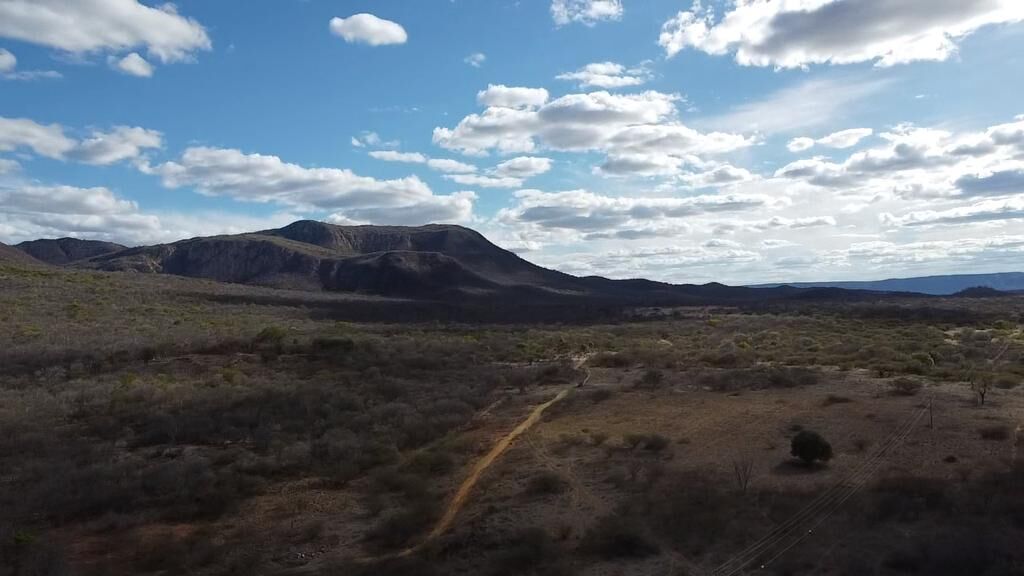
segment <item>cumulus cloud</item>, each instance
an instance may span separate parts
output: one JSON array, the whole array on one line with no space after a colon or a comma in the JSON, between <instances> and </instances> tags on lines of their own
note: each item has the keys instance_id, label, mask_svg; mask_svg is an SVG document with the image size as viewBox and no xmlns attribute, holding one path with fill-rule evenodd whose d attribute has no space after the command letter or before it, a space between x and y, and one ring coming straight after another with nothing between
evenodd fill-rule
<instances>
[{"instance_id":1,"label":"cumulus cloud","mask_svg":"<svg viewBox=\"0 0 1024 576\"><path fill-rule=\"evenodd\" d=\"M65 128L58 124L43 125L28 119L12 119L0 117L0 151L9 151L21 149L30 150L41 156L56 159L68 159L95 165L106 165L121 161L139 158L144 150L161 148L162 144L162 133L138 127L118 126L107 132L95 131L86 139L79 141L65 134Z\"/></svg>"},{"instance_id":2,"label":"cumulus cloud","mask_svg":"<svg viewBox=\"0 0 1024 576\"><path fill-rule=\"evenodd\" d=\"M546 173L551 169L552 163L552 159L541 157L525 157L517 157L501 163L495 167L494 173L499 176L506 176L524 179L529 178Z\"/></svg>"},{"instance_id":3,"label":"cumulus cloud","mask_svg":"<svg viewBox=\"0 0 1024 576\"><path fill-rule=\"evenodd\" d=\"M4 0L0 5L0 36L48 47L78 55L102 52L123 53L144 48L150 57L165 63L190 60L197 52L211 49L212 44L204 27L193 19L178 14L173 4L164 4L158 7L147 6L135 0L91 0L87 2L68 2L64 0Z\"/></svg>"},{"instance_id":4,"label":"cumulus cloud","mask_svg":"<svg viewBox=\"0 0 1024 576\"><path fill-rule=\"evenodd\" d=\"M533 108L543 105L549 98L548 90L541 88L513 87L492 84L477 94L477 101L480 105L488 107L513 108Z\"/></svg>"},{"instance_id":5,"label":"cumulus cloud","mask_svg":"<svg viewBox=\"0 0 1024 576\"><path fill-rule=\"evenodd\" d=\"M151 77L154 71L153 66L141 56L137 53L133 52L119 59L112 59L109 64L117 70L125 74L140 77Z\"/></svg>"},{"instance_id":6,"label":"cumulus cloud","mask_svg":"<svg viewBox=\"0 0 1024 576\"><path fill-rule=\"evenodd\" d=\"M0 47L0 73L5 73L13 71L17 65L17 60L14 54L7 50Z\"/></svg>"},{"instance_id":7,"label":"cumulus cloud","mask_svg":"<svg viewBox=\"0 0 1024 576\"><path fill-rule=\"evenodd\" d=\"M368 13L358 13L347 18L333 17L329 24L330 33L342 38L348 43L363 43L371 46L394 45L405 44L408 39L407 31L399 24Z\"/></svg>"},{"instance_id":8,"label":"cumulus cloud","mask_svg":"<svg viewBox=\"0 0 1024 576\"><path fill-rule=\"evenodd\" d=\"M887 225L900 227L907 226L946 225L964 224L1005 220L1015 220L1024 219L1024 197L1015 197L1001 200L986 200L966 206L959 206L943 210L928 210L911 212L901 216L885 213L881 215L882 222Z\"/></svg>"},{"instance_id":9,"label":"cumulus cloud","mask_svg":"<svg viewBox=\"0 0 1024 576\"><path fill-rule=\"evenodd\" d=\"M452 174L443 176L444 178L462 185L471 186L476 186L486 188L516 188L522 186L523 180L519 178L501 176L470 174Z\"/></svg>"},{"instance_id":10,"label":"cumulus cloud","mask_svg":"<svg viewBox=\"0 0 1024 576\"><path fill-rule=\"evenodd\" d=\"M677 234L686 224L683 219L703 214L738 212L761 209L773 203L767 195L747 195L731 194L682 197L626 197L606 196L583 190L550 193L537 190L521 190L515 194L516 206L500 210L496 220L508 225L528 225L543 229L551 229L591 234L593 238L607 238L622 232L632 232L634 238Z\"/></svg>"},{"instance_id":11,"label":"cumulus cloud","mask_svg":"<svg viewBox=\"0 0 1024 576\"><path fill-rule=\"evenodd\" d=\"M481 113L468 115L453 128L435 127L433 141L442 147L473 155L484 155L492 151L503 153L531 153L539 148L574 152L602 151L609 155L602 171L615 174L648 173L645 167L654 165L678 167L682 155L724 153L751 145L755 140L740 135L717 132L702 133L678 122L676 106L679 96L652 91L630 94L611 94L607 90L583 94L569 94L551 101L537 97L525 108L522 99L502 100L506 104L518 104L518 108L497 105L492 97L482 97L481 102L490 106Z\"/></svg>"},{"instance_id":12,"label":"cumulus cloud","mask_svg":"<svg viewBox=\"0 0 1024 576\"><path fill-rule=\"evenodd\" d=\"M89 164L104 165L140 157L145 149L157 149L162 147L162 133L138 127L118 126L108 133L94 132L92 136L80 142L75 149L70 152L69 157Z\"/></svg>"},{"instance_id":13,"label":"cumulus cloud","mask_svg":"<svg viewBox=\"0 0 1024 576\"><path fill-rule=\"evenodd\" d=\"M78 145L75 141L64 134L64 128L58 124L43 125L26 118L10 118L0 117L0 151L10 151L20 149L29 149L41 156L58 159L62 157Z\"/></svg>"},{"instance_id":14,"label":"cumulus cloud","mask_svg":"<svg viewBox=\"0 0 1024 576\"><path fill-rule=\"evenodd\" d=\"M593 87L610 89L641 85L650 80L650 71L645 65L629 69L620 64L612 62L589 63L579 70L558 75L557 79L576 82L580 89L584 89Z\"/></svg>"},{"instance_id":15,"label":"cumulus cloud","mask_svg":"<svg viewBox=\"0 0 1024 576\"><path fill-rule=\"evenodd\" d=\"M808 137L800 137L792 139L786 146L792 152L799 152L807 150L816 145L820 145L836 149L843 149L852 147L873 134L873 130L869 128L855 128L834 132L816 140Z\"/></svg>"},{"instance_id":16,"label":"cumulus cloud","mask_svg":"<svg viewBox=\"0 0 1024 576\"><path fill-rule=\"evenodd\" d=\"M550 11L556 25L563 26L572 23L581 23L588 26L592 26L599 22L621 20L623 13L623 8L621 0L552 0Z\"/></svg>"},{"instance_id":17,"label":"cumulus cloud","mask_svg":"<svg viewBox=\"0 0 1024 576\"><path fill-rule=\"evenodd\" d=\"M713 10L697 0L689 11L682 11L664 23L658 40L669 58L689 47L713 55L733 54L740 65L786 68L802 67L814 64L847 64L870 61L881 67L922 60L943 61L955 53L959 41L984 26L1024 21L1024 5L1016 0L987 0L972 2L957 0L906 0L896 3L886 0L738 0L717 22Z\"/></svg>"},{"instance_id":18,"label":"cumulus cloud","mask_svg":"<svg viewBox=\"0 0 1024 576\"><path fill-rule=\"evenodd\" d=\"M475 68L480 68L485 62L487 58L485 54L480 52L476 52L469 55L464 58L464 62L469 65Z\"/></svg>"},{"instance_id":19,"label":"cumulus cloud","mask_svg":"<svg viewBox=\"0 0 1024 576\"><path fill-rule=\"evenodd\" d=\"M70 186L20 186L4 188L0 186L0 223L4 223L10 230L6 236L21 236L22 240L35 231L35 237L43 236L50 231L59 231L61 235L107 235L114 231L127 236L150 233L159 229L159 221L156 217L140 213L136 203L118 198L111 190L102 187L90 188L81 188Z\"/></svg>"},{"instance_id":20,"label":"cumulus cloud","mask_svg":"<svg viewBox=\"0 0 1024 576\"><path fill-rule=\"evenodd\" d=\"M1019 121L990 127L984 131L958 134L944 130L900 125L878 135L884 144L856 152L840 162L821 157L797 160L775 171L775 177L803 180L816 186L838 188L868 187L881 185L904 197L942 197L1010 194L1021 189L1017 173L1021 168L1018 157L1020 153L1019 142L1024 142L1024 122ZM845 136L848 130L825 137L843 143L853 139Z\"/></svg>"},{"instance_id":21,"label":"cumulus cloud","mask_svg":"<svg viewBox=\"0 0 1024 576\"><path fill-rule=\"evenodd\" d=\"M373 158L384 161L418 164L426 165L430 168L437 171L447 173L471 173L477 170L476 166L450 159L436 159L430 158L420 153L406 153L389 150L375 150L368 153Z\"/></svg>"},{"instance_id":22,"label":"cumulus cloud","mask_svg":"<svg viewBox=\"0 0 1024 576\"><path fill-rule=\"evenodd\" d=\"M244 153L235 149L193 147L187 149L178 160L152 167L143 165L143 171L161 176L164 186L171 188L191 187L204 194L230 197L242 201L272 203L308 210L318 209L335 212L356 220L378 223L394 223L400 213L406 222L418 213L435 221L462 221L471 218L474 197L469 192L442 196L435 195L425 183L415 176L388 180L382 180L358 175L347 169L329 168L309 168L285 162L276 156Z\"/></svg>"}]
</instances>

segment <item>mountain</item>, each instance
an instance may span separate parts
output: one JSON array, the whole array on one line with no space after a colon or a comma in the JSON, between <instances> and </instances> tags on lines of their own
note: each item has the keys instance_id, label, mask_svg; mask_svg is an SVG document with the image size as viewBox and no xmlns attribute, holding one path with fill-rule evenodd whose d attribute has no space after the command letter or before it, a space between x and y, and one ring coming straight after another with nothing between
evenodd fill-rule
<instances>
[{"instance_id":1,"label":"mountain","mask_svg":"<svg viewBox=\"0 0 1024 576\"><path fill-rule=\"evenodd\" d=\"M23 242L14 247L40 261L55 265L63 265L78 261L123 250L127 247L118 244L92 240L84 240L73 238L62 238L58 239L42 239Z\"/></svg>"},{"instance_id":2,"label":"mountain","mask_svg":"<svg viewBox=\"0 0 1024 576\"><path fill-rule=\"evenodd\" d=\"M0 243L0 264L18 264L43 265L43 263L33 258L15 247Z\"/></svg>"},{"instance_id":3,"label":"mountain","mask_svg":"<svg viewBox=\"0 0 1024 576\"><path fill-rule=\"evenodd\" d=\"M577 278L534 265L492 244L477 232L460 226L432 225L417 227L370 226L339 226L313 221L299 221L283 228L246 234L196 238L168 244L127 249L91 258L78 265L103 270L165 273L230 282L299 289L350 291L393 296L421 297L466 294L490 294L517 287L528 287L551 292L580 292L586 289Z\"/></svg>"},{"instance_id":4,"label":"mountain","mask_svg":"<svg viewBox=\"0 0 1024 576\"><path fill-rule=\"evenodd\" d=\"M442 299L457 302L468 297L501 298L517 303L561 302L568 298L597 306L628 303L642 306L715 303L756 302L768 297L792 297L803 292L790 287L767 290L711 284L701 286L668 284L646 280L613 280L597 277L577 277L541 267L495 245L473 230L455 225L431 225L416 227L382 226L340 226L306 220L280 228L245 234L195 238L168 244L130 248L76 262L72 266L111 271L161 273L280 288L353 292L396 297Z\"/></svg>"},{"instance_id":5,"label":"mountain","mask_svg":"<svg viewBox=\"0 0 1024 576\"><path fill-rule=\"evenodd\" d=\"M951 295L972 288L990 288L1003 292L1024 291L1024 272L1009 272L1007 273L947 275L886 279L875 281L823 282L801 282L781 284L765 284L752 286L756 288L770 288L784 286L790 286L800 288L838 288L852 290L867 290L883 292L912 292L933 295Z\"/></svg>"}]
</instances>

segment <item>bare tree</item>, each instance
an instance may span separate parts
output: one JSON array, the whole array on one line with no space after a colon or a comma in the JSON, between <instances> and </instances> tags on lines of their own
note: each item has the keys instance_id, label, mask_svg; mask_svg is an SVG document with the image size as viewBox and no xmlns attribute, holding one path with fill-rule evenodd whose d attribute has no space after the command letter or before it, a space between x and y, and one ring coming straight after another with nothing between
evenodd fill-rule
<instances>
[{"instance_id":1,"label":"bare tree","mask_svg":"<svg viewBox=\"0 0 1024 576\"><path fill-rule=\"evenodd\" d=\"M986 396L992 387L993 379L992 375L989 373L976 373L971 375L970 381L970 385L977 398L978 405L982 407L985 403Z\"/></svg>"},{"instance_id":2,"label":"bare tree","mask_svg":"<svg viewBox=\"0 0 1024 576\"><path fill-rule=\"evenodd\" d=\"M739 461L733 461L733 468L737 485L743 494L746 494L752 478L753 472L753 463L750 459L746 459Z\"/></svg>"}]
</instances>

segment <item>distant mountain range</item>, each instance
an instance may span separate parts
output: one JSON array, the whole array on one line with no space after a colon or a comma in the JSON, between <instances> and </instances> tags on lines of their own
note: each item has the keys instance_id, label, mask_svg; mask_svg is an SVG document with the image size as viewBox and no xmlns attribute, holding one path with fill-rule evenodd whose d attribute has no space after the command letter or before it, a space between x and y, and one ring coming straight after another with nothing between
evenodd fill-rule
<instances>
[{"instance_id":1,"label":"distant mountain range","mask_svg":"<svg viewBox=\"0 0 1024 576\"><path fill-rule=\"evenodd\" d=\"M451 225L430 225L418 227L380 226L339 226L305 219L281 228L243 234L195 238L167 244L129 248L113 243L66 238L25 242L13 247L0 244L0 260L110 271L169 274L235 283L302 290L352 292L413 299L441 299L455 302L467 298L506 298L516 302L558 301L567 298L600 304L669 305L751 303L784 299L855 299L871 297L874 291L901 291L946 294L977 286L990 286L999 290L1024 289L1024 273L863 282L783 284L748 287L727 286L716 283L701 285L675 285L645 280L612 280L595 276L578 277L538 266L497 246L472 229Z\"/></svg>"},{"instance_id":2,"label":"distant mountain range","mask_svg":"<svg viewBox=\"0 0 1024 576\"><path fill-rule=\"evenodd\" d=\"M1024 272L1009 272L1005 273L945 275L888 279L875 281L815 282L803 282L772 284L764 284L752 286L758 288L773 288L783 286L790 286L800 288L838 288L852 290L866 290L884 292L910 292L933 295L951 295L976 287L983 287L1005 292L1024 291Z\"/></svg>"}]
</instances>

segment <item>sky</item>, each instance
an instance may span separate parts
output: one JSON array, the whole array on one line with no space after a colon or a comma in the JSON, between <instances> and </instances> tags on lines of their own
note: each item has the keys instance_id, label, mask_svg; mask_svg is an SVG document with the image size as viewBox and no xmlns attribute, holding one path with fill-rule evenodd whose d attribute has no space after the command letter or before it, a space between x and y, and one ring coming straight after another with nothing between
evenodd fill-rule
<instances>
[{"instance_id":1,"label":"sky","mask_svg":"<svg viewBox=\"0 0 1024 576\"><path fill-rule=\"evenodd\" d=\"M534 263L575 274L688 283L814 281L1024 270L1024 3L1019 0L278 0L182 0L174 4L129 0L0 0L0 242L68 236L137 245L274 228L305 217L340 224L464 224Z\"/></svg>"}]
</instances>

